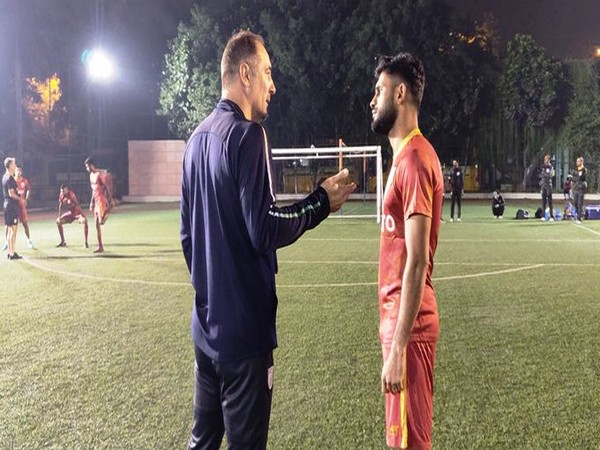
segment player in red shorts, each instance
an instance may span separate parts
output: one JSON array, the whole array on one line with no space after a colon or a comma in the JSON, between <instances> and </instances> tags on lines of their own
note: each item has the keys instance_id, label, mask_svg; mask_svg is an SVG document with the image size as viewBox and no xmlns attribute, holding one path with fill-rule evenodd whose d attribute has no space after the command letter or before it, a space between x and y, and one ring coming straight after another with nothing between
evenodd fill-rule
<instances>
[{"instance_id":1,"label":"player in red shorts","mask_svg":"<svg viewBox=\"0 0 600 450\"><path fill-rule=\"evenodd\" d=\"M71 223L76 220L84 225L84 247L88 249L88 224L87 219L82 210L75 194L66 184L60 186L59 203L59 216L56 221L61 240L57 247L65 247L67 246L64 235L63 225Z\"/></svg>"},{"instance_id":2,"label":"player in red shorts","mask_svg":"<svg viewBox=\"0 0 600 450\"><path fill-rule=\"evenodd\" d=\"M433 375L436 345L438 338L438 317L435 293L431 280L434 256L439 233L444 185L440 162L432 146L421 134L418 127L418 114L423 93L425 76L422 63L410 54L402 53L394 57L381 57L375 72L377 79L374 96L371 102L373 131L388 136L395 154L384 195L380 245L379 276L380 341L382 346L383 362L381 385L386 398L386 444L392 448L430 449L433 419Z\"/></svg>"},{"instance_id":3,"label":"player in red shorts","mask_svg":"<svg viewBox=\"0 0 600 450\"><path fill-rule=\"evenodd\" d=\"M106 180L107 176L105 172L97 168L91 157L86 159L85 164L86 169L90 174L90 181L92 192L92 196L90 204L90 211L93 211L96 226L98 241L98 247L93 253L100 253L104 251L102 239L101 226L106 222L114 201L112 193Z\"/></svg>"}]
</instances>

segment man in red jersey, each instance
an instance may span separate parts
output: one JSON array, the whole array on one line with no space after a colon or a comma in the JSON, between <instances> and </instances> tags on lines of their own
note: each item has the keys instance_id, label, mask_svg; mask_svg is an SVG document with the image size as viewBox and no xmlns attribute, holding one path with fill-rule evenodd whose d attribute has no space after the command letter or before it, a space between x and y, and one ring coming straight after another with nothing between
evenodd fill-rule
<instances>
[{"instance_id":1,"label":"man in red jersey","mask_svg":"<svg viewBox=\"0 0 600 450\"><path fill-rule=\"evenodd\" d=\"M92 195L90 203L90 211L93 212L95 221L98 241L98 247L93 253L101 253L104 251L102 237L101 227L106 221L110 212L109 205L114 203L111 192L106 182L105 174L97 168L91 157L86 159L85 166L90 175L90 182L92 191Z\"/></svg>"},{"instance_id":2,"label":"man in red jersey","mask_svg":"<svg viewBox=\"0 0 600 450\"><path fill-rule=\"evenodd\" d=\"M28 222L27 206L31 190L29 180L23 176L22 166L18 165L15 174L15 179L17 183L17 193L24 201L19 204L19 221L22 223L26 237L28 241L28 247L32 249L35 247L30 237L30 232Z\"/></svg>"},{"instance_id":3,"label":"man in red jersey","mask_svg":"<svg viewBox=\"0 0 600 450\"><path fill-rule=\"evenodd\" d=\"M60 186L59 201L59 216L56 221L61 240L57 247L65 247L67 246L64 235L63 225L71 223L76 220L84 225L84 247L88 249L88 224L87 219L82 210L75 194L66 184Z\"/></svg>"},{"instance_id":4,"label":"man in red jersey","mask_svg":"<svg viewBox=\"0 0 600 450\"><path fill-rule=\"evenodd\" d=\"M438 318L435 293L431 280L433 261L439 234L444 182L438 157L432 146L422 135L418 127L418 114L423 94L425 77L423 65L417 58L407 53L401 53L394 57L382 56L375 72L377 79L374 96L370 104L372 111L372 130L389 137L394 156L384 195L380 248L379 279L380 338L383 355L381 386L386 398L386 438L388 446L395 448L430 449L433 417L433 373L438 330Z\"/></svg>"}]
</instances>

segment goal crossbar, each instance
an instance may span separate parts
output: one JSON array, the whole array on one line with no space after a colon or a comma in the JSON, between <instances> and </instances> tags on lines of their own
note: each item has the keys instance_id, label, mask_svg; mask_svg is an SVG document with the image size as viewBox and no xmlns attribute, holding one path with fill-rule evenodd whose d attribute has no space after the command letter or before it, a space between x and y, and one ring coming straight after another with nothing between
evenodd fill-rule
<instances>
[{"instance_id":1,"label":"goal crossbar","mask_svg":"<svg viewBox=\"0 0 600 450\"><path fill-rule=\"evenodd\" d=\"M315 154L321 153L334 155L350 153L360 153L369 152L374 153L381 152L381 146L356 146L354 147L323 147L319 148L315 147L309 148L288 148L272 149L273 154L284 155L290 155Z\"/></svg>"},{"instance_id":2,"label":"goal crossbar","mask_svg":"<svg viewBox=\"0 0 600 450\"><path fill-rule=\"evenodd\" d=\"M303 161L320 160L338 160L339 164L337 168L341 168L343 159L364 159L363 170L362 168L364 179L367 179L366 172L366 163L367 159L376 158L376 168L375 173L376 179L375 196L373 193L367 194L366 188L363 185L363 193L352 194L350 198L356 200L364 200L375 197L376 203L376 210L374 214L361 215L357 214L346 215L342 210L338 216L352 218L364 217L376 218L378 224L380 223L382 209L383 195L383 176L381 146L347 146L343 147L321 147L299 148L278 148L272 149L272 155L273 161L283 162L297 160ZM303 198L303 194L298 191L295 195L292 190L292 193L282 193L276 196L282 200L297 200Z\"/></svg>"}]
</instances>

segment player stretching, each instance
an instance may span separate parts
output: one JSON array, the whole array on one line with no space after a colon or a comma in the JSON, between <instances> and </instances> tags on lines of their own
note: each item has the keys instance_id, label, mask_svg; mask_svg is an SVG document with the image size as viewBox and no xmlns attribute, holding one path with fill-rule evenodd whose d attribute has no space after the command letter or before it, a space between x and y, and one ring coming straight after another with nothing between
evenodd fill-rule
<instances>
[{"instance_id":1,"label":"player stretching","mask_svg":"<svg viewBox=\"0 0 600 450\"><path fill-rule=\"evenodd\" d=\"M88 224L87 219L82 210L75 194L66 184L60 186L59 203L59 216L56 221L61 240L57 247L66 247L67 245L64 236L63 225L72 223L73 221L77 220L84 225L84 247L89 249L88 240Z\"/></svg>"},{"instance_id":2,"label":"player stretching","mask_svg":"<svg viewBox=\"0 0 600 450\"><path fill-rule=\"evenodd\" d=\"M438 157L432 146L422 135L418 127L418 114L423 94L425 78L424 69L420 60L408 53L401 53L394 57L385 56L381 58L375 72L377 79L374 96L371 102L373 131L389 136L394 158L384 196L380 246L379 277L380 337L384 362L381 375L381 387L385 394L387 446L398 448L431 449L433 401L433 373L438 330L438 317L435 294L431 280L433 261L439 234L444 182Z\"/></svg>"},{"instance_id":3,"label":"player stretching","mask_svg":"<svg viewBox=\"0 0 600 450\"><path fill-rule=\"evenodd\" d=\"M114 203L111 193L107 185L105 174L97 168L91 157L86 159L85 164L86 169L90 174L90 181L92 192L92 197L90 203L90 211L93 211L97 234L98 242L98 247L93 253L101 253L104 251L102 239L101 225L105 223L108 217L110 210L109 205Z\"/></svg>"}]
</instances>

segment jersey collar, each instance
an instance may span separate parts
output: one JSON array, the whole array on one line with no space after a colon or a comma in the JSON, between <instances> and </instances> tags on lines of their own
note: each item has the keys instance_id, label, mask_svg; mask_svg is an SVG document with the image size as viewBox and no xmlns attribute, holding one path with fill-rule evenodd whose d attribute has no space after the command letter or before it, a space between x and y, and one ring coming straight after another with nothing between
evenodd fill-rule
<instances>
[{"instance_id":1,"label":"jersey collar","mask_svg":"<svg viewBox=\"0 0 600 450\"><path fill-rule=\"evenodd\" d=\"M399 152L401 152L410 140L415 136L420 135L422 134L418 127L414 129L403 139L403 140L400 146Z\"/></svg>"},{"instance_id":2,"label":"jersey collar","mask_svg":"<svg viewBox=\"0 0 600 450\"><path fill-rule=\"evenodd\" d=\"M402 152L405 147L412 138L419 135L423 135L422 134L418 127L412 130L403 140L400 145L400 147L394 158L394 159L398 157Z\"/></svg>"}]
</instances>

